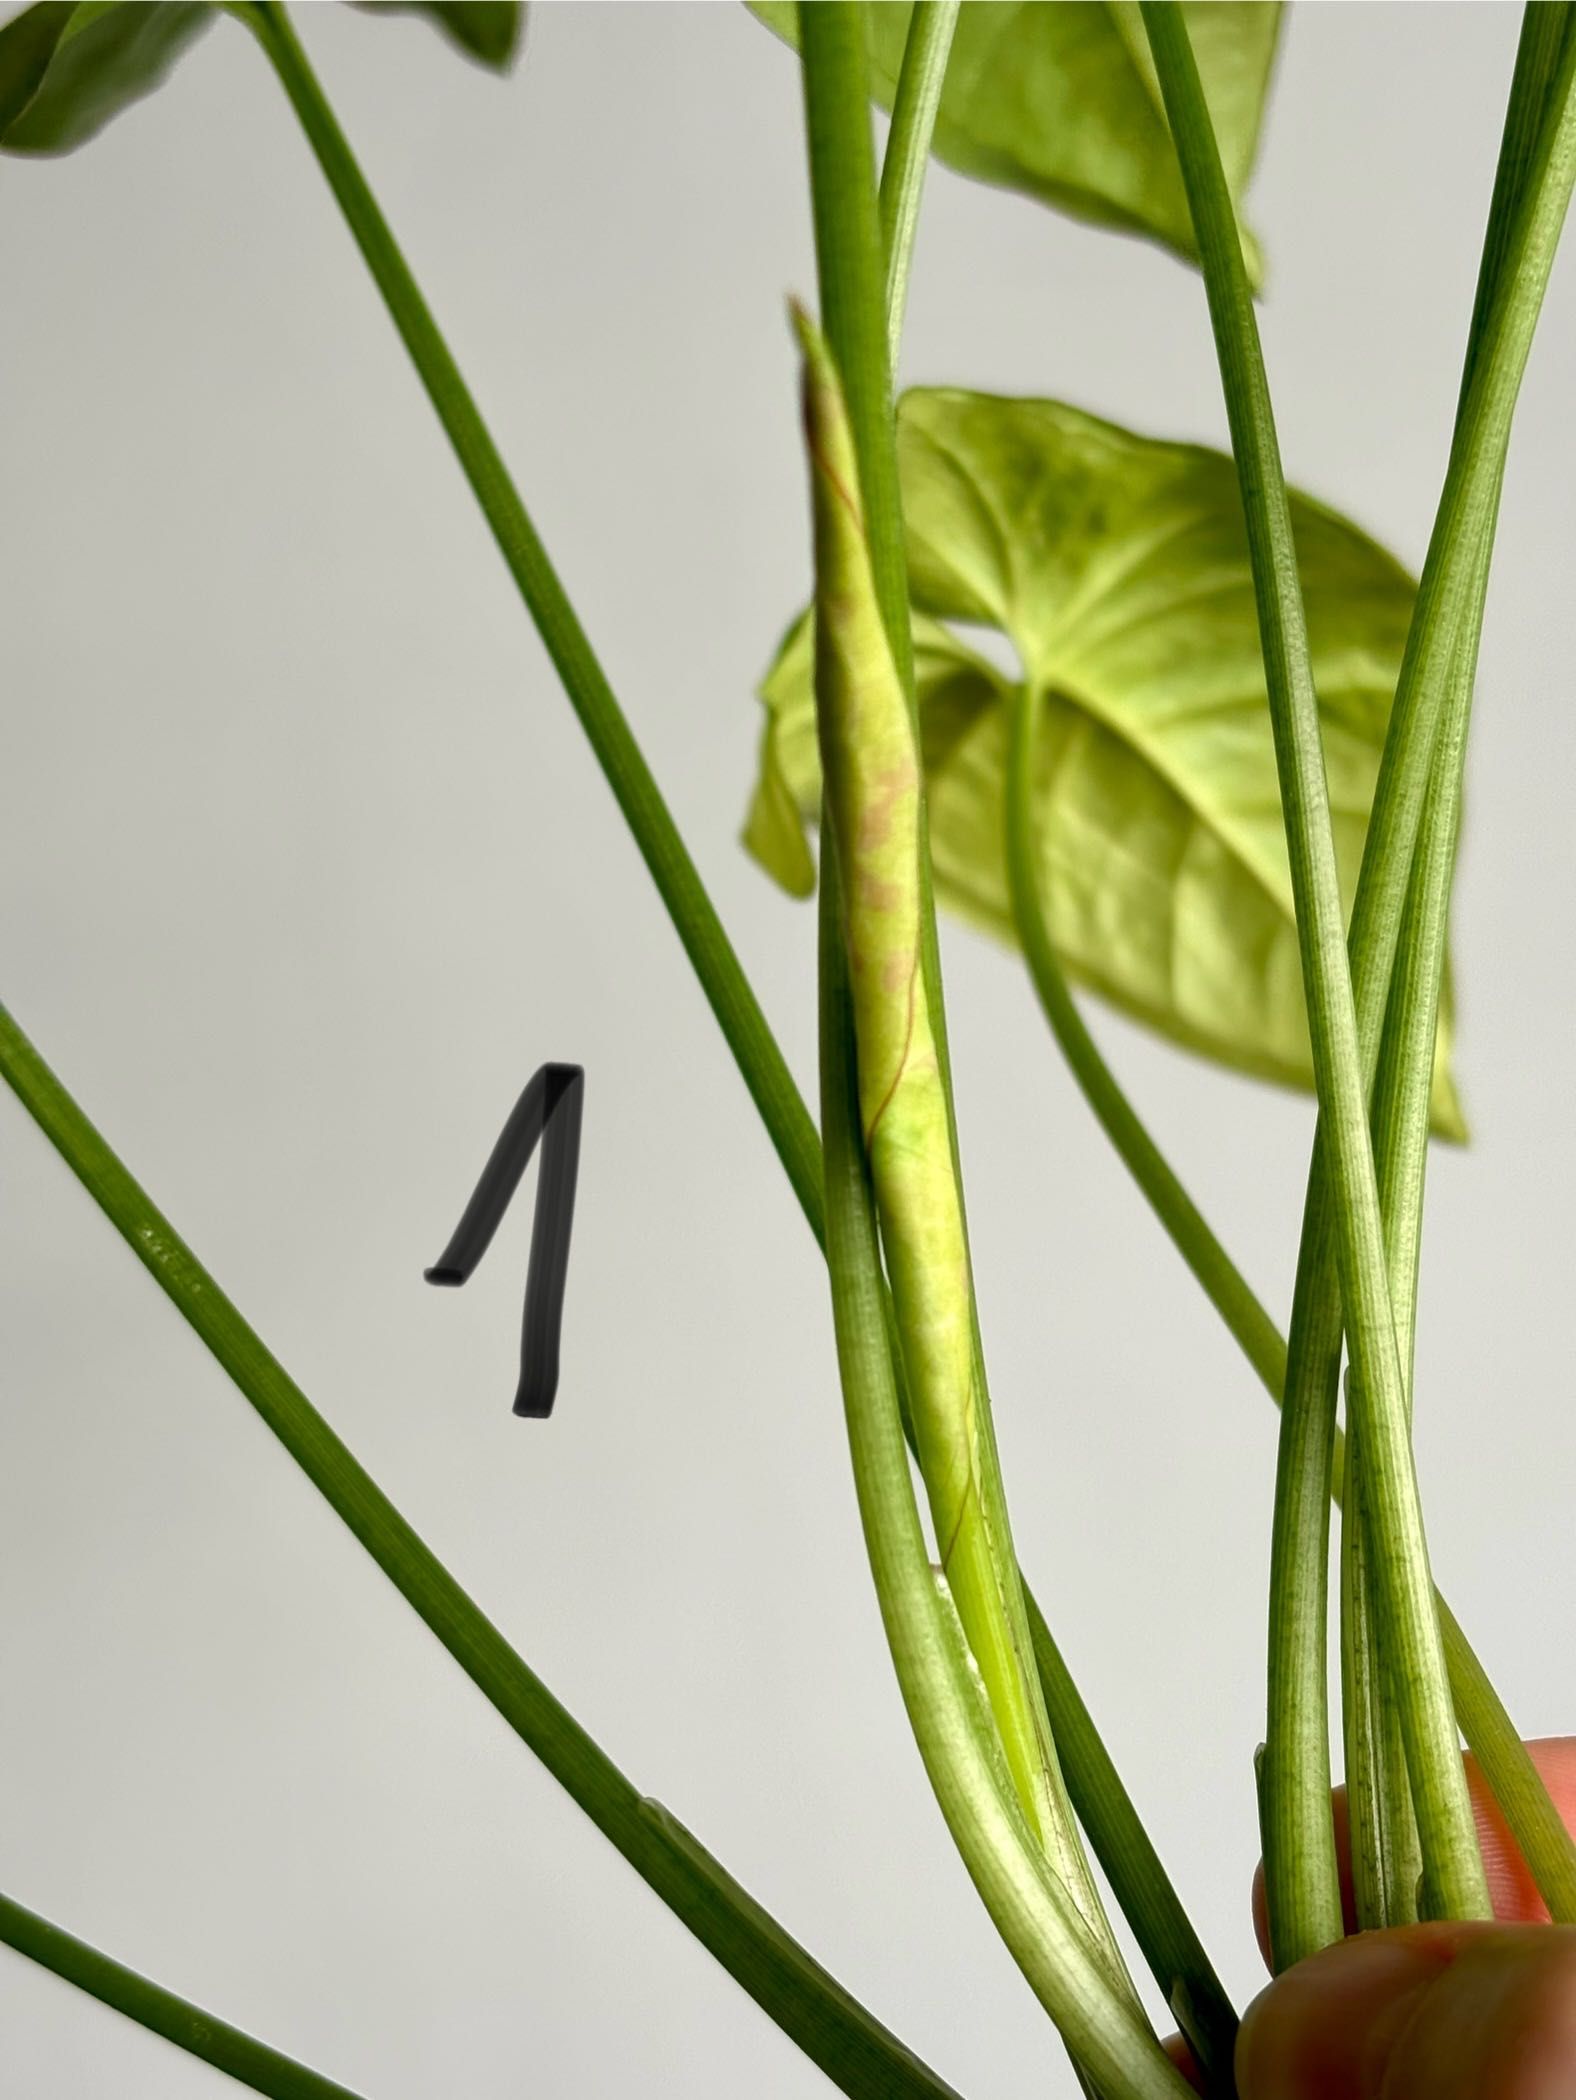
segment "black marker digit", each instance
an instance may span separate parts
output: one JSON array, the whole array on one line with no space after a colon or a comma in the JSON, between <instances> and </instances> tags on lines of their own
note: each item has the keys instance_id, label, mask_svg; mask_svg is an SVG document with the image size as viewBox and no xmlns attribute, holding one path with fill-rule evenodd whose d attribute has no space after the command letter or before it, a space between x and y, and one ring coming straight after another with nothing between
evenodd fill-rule
<instances>
[{"instance_id":1,"label":"black marker digit","mask_svg":"<svg viewBox=\"0 0 1576 2100\"><path fill-rule=\"evenodd\" d=\"M460 1286L469 1278L488 1248L540 1139L542 1147L523 1315L520 1379L514 1403L516 1415L544 1418L551 1413L559 1378L559 1344L578 1168L585 1071L578 1065L550 1063L542 1065L528 1082L489 1157L476 1188L439 1262L423 1273L430 1284Z\"/></svg>"}]
</instances>

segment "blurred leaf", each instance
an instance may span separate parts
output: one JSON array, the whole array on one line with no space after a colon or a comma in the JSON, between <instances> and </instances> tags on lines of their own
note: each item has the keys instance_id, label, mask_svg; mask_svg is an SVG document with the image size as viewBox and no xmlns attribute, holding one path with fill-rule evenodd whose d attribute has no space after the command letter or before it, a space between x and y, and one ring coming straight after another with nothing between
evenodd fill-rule
<instances>
[{"instance_id":1,"label":"blurred leaf","mask_svg":"<svg viewBox=\"0 0 1576 2100\"><path fill-rule=\"evenodd\" d=\"M1196 261L1192 223L1136 0L968 0L959 13L934 139L935 156L965 175L1029 194L1080 219L1142 234ZM1183 8L1232 195L1240 202L1253 166L1280 24L1280 7L1265 0L1183 0ZM912 7L890 0L867 9L873 91L884 108L891 109ZM794 0L747 0L753 13L789 44L798 43ZM1244 228L1244 246L1255 285L1263 272L1258 244Z\"/></svg>"},{"instance_id":2,"label":"blurred leaf","mask_svg":"<svg viewBox=\"0 0 1576 2100\"><path fill-rule=\"evenodd\" d=\"M0 27L0 149L15 153L63 154L91 138L126 107L159 87L184 49L212 21L214 9L195 0L156 0L156 4L136 4L128 0L44 0Z\"/></svg>"},{"instance_id":3,"label":"blurred leaf","mask_svg":"<svg viewBox=\"0 0 1576 2100\"><path fill-rule=\"evenodd\" d=\"M1214 450L1143 439L1059 403L915 389L900 403L899 452L914 610L918 689L937 895L953 909L1011 944L1014 934L1004 870L1005 701L1013 681L943 622L956 621L1005 635L1046 710L1036 788L1043 889L1052 937L1070 974L1170 1039L1243 1071L1309 1089L1312 1073L1279 794L1240 498L1231 458ZM1348 903L1360 861L1378 759L1414 597L1413 581L1378 544L1321 504L1294 495L1293 512L1321 710L1337 846ZM761 688L769 716L745 843L770 873L797 895L814 886L805 831L820 803L808 616L791 628ZM1447 1012L1436 1066L1435 1125L1444 1135L1466 1135L1449 1070Z\"/></svg>"},{"instance_id":4,"label":"blurred leaf","mask_svg":"<svg viewBox=\"0 0 1576 2100\"><path fill-rule=\"evenodd\" d=\"M506 71L517 55L525 12L520 0L352 0L361 11L372 13L412 14L428 18L459 49L493 70Z\"/></svg>"}]
</instances>

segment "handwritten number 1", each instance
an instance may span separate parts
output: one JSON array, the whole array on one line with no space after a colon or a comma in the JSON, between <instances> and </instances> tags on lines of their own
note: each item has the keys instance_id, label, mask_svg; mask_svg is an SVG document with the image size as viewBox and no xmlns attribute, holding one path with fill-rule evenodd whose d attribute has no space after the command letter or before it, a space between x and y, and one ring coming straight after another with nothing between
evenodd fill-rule
<instances>
[{"instance_id":1,"label":"handwritten number 1","mask_svg":"<svg viewBox=\"0 0 1576 2100\"><path fill-rule=\"evenodd\" d=\"M462 1286L485 1254L539 1142L542 1146L524 1306L520 1377L513 1410L519 1416L545 1418L551 1413L559 1379L559 1345L579 1156L584 1084L583 1067L547 1062L529 1080L490 1155L472 1197L438 1263L424 1272L427 1283Z\"/></svg>"}]
</instances>

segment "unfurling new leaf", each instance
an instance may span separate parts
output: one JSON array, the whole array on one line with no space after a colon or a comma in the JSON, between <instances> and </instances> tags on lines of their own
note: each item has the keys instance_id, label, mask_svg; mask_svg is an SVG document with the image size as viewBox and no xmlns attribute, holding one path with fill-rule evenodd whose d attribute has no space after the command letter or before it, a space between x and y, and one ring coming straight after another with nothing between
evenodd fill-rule
<instances>
[{"instance_id":1,"label":"unfurling new leaf","mask_svg":"<svg viewBox=\"0 0 1576 2100\"><path fill-rule=\"evenodd\" d=\"M944 1560L969 1503L978 1501L974 1446L971 1293L966 1245L950 1150L948 1113L922 977L921 781L911 721L876 597L859 488L858 468L839 382L825 345L806 318L795 315L805 361L805 421L811 468L817 586L816 680L822 697L819 730L827 813L837 844L856 1042L861 1134L869 1156L910 1376L921 1459Z\"/></svg>"},{"instance_id":2,"label":"unfurling new leaf","mask_svg":"<svg viewBox=\"0 0 1576 2100\"><path fill-rule=\"evenodd\" d=\"M861 1134L870 1164L920 1459L939 1554L989 1696L1024 1813L1035 1835L1053 1848L1068 1844L1054 1752L1034 1676L1026 1618L994 1461L987 1398L977 1374L973 1289L948 1102L924 979L923 795L919 756L907 698L893 658L873 577L856 456L841 384L829 351L807 317L795 314L805 364L804 401L813 501L816 581L816 679L827 816L836 842L854 1027Z\"/></svg>"},{"instance_id":3,"label":"unfurling new leaf","mask_svg":"<svg viewBox=\"0 0 1576 2100\"><path fill-rule=\"evenodd\" d=\"M1003 818L1012 680L944 623L994 629L1009 640L1041 710L1035 802L1041 885L1053 941L1069 974L1170 1039L1245 1072L1307 1089L1312 1073L1288 867L1241 502L1230 457L1209 449L1144 439L1058 403L918 389L903 397L898 432L932 863L938 897L1003 940L1016 939L1005 873ZM1409 575L1371 539L1320 503L1292 497L1343 881L1350 898L1415 590ZM799 895L814 884L804 827L815 820L821 795L808 619L791 628L762 687L769 720L745 842L770 873ZM1450 1071L1447 1009L1435 1064L1434 1123L1442 1135L1465 1135Z\"/></svg>"}]
</instances>

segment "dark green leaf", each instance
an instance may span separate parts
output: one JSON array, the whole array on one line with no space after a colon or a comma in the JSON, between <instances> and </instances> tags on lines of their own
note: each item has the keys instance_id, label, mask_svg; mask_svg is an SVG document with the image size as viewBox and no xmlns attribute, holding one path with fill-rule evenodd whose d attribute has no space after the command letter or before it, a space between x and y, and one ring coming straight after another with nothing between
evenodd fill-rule
<instances>
[{"instance_id":1,"label":"dark green leaf","mask_svg":"<svg viewBox=\"0 0 1576 2100\"><path fill-rule=\"evenodd\" d=\"M88 140L126 107L159 87L184 49L210 23L215 9L194 0L156 0L156 4L133 4L133 0L42 0L0 28L0 149L20 153L62 154Z\"/></svg>"},{"instance_id":2,"label":"dark green leaf","mask_svg":"<svg viewBox=\"0 0 1576 2100\"><path fill-rule=\"evenodd\" d=\"M365 12L421 15L436 25L452 43L469 56L494 69L507 71L517 54L525 14L521 0L353 0Z\"/></svg>"},{"instance_id":3,"label":"dark green leaf","mask_svg":"<svg viewBox=\"0 0 1576 2100\"><path fill-rule=\"evenodd\" d=\"M1061 404L917 389L900 404L899 443L936 888L945 903L1008 942L1014 938L1004 867L1005 702L1013 683L944 622L990 628L1007 637L1044 707L1037 792L1043 889L1052 936L1069 973L1171 1039L1244 1071L1309 1088L1312 1072L1275 764L1241 505L1231 458L1209 449L1145 440ZM1293 517L1308 613L1343 883L1350 899L1414 593L1413 581L1375 542L1311 498L1293 497ZM791 629L762 687L769 718L746 844L783 885L802 895L814 882L804 833L821 797L807 624ZM1436 1064L1435 1123L1444 1134L1465 1135L1448 1067L1448 1016Z\"/></svg>"},{"instance_id":4,"label":"dark green leaf","mask_svg":"<svg viewBox=\"0 0 1576 2100\"><path fill-rule=\"evenodd\" d=\"M962 173L1028 194L1081 219L1142 234L1196 261L1191 219L1138 8L1129 0L971 0L960 11L934 138L936 156ZM1234 199L1241 200L1254 160L1279 28L1280 8L1263 0L1184 0L1185 15ZM873 92L891 109L912 8L891 0L868 9ZM798 41L794 0L748 0L752 11L790 45ZM1261 275L1258 246L1245 230L1244 243L1254 281Z\"/></svg>"}]
</instances>

